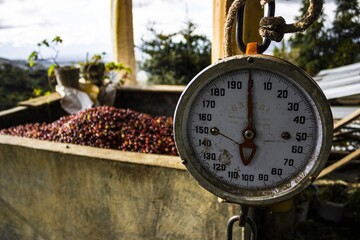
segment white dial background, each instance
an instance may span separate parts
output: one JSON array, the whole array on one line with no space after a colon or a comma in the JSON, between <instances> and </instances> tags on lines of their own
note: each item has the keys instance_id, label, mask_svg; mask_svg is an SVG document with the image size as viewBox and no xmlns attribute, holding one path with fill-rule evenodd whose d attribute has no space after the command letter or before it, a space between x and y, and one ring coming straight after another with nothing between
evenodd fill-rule
<instances>
[{"instance_id":1,"label":"white dial background","mask_svg":"<svg viewBox=\"0 0 360 240\"><path fill-rule=\"evenodd\" d=\"M247 68L226 74L207 82L196 95L189 109L186 127L188 139L191 150L199 163L206 171L205 176L211 175L225 185L242 189L269 190L286 183L288 188L295 186L308 172L313 166L319 154L322 139L319 120L319 114L313 100L296 82L281 75L265 70ZM253 124L256 134L252 142L256 145L255 155L249 164L245 166L240 158L239 145L244 142L243 132L248 125L248 88L250 72L253 84L252 91L252 98ZM214 129L220 132L214 135Z\"/></svg>"}]
</instances>

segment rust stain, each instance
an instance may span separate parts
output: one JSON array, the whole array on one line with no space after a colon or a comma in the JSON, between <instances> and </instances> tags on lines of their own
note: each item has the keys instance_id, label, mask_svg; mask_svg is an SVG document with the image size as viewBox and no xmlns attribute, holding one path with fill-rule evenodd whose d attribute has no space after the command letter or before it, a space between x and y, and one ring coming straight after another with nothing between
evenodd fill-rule
<instances>
[{"instance_id":1,"label":"rust stain","mask_svg":"<svg viewBox=\"0 0 360 240\"><path fill-rule=\"evenodd\" d=\"M218 160L223 164L228 165L230 165L231 161L231 160L233 157L229 152L229 151L225 149L224 148L219 156Z\"/></svg>"}]
</instances>

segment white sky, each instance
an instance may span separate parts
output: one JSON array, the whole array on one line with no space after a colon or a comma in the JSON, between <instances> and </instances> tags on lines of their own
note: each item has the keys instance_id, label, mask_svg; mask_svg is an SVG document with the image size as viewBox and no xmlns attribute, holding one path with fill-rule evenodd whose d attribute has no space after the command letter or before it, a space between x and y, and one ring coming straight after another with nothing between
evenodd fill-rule
<instances>
[{"instance_id":1,"label":"white sky","mask_svg":"<svg viewBox=\"0 0 360 240\"><path fill-rule=\"evenodd\" d=\"M91 55L95 53L107 52L108 61L112 59L112 50L110 20L110 0L0 0L0 57L12 59L26 59L30 52L36 48L36 44L46 38L50 39L57 35L61 36L64 41L61 49L60 57L67 59L84 59L87 51ZM212 28L212 0L133 0L134 34L135 44L140 45L140 38L146 34L146 27L149 22L156 22L157 29L167 32L173 32L178 30L182 27L185 20L189 19L199 25L198 33L206 34L211 40ZM288 23L293 22L293 18L297 15L301 0L277 0L276 15L284 17ZM334 9L333 0L325 0L325 13L332 16Z\"/></svg>"}]
</instances>

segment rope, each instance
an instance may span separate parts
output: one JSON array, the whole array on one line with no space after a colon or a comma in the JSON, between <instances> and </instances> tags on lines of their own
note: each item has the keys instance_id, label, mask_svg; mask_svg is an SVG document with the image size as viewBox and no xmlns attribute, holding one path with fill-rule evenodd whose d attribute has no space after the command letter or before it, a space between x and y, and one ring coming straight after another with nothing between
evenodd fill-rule
<instances>
[{"instance_id":1,"label":"rope","mask_svg":"<svg viewBox=\"0 0 360 240\"><path fill-rule=\"evenodd\" d=\"M286 24L284 18L280 17L265 17L261 19L259 24L260 26L259 32L262 37L267 37L274 41L279 42L283 39L285 33L291 33L300 32L305 30L312 24L313 24L320 15L322 11L323 4L323 0L310 0L310 4L308 9L306 13L300 21L290 24ZM274 0L261 0L268 2Z\"/></svg>"},{"instance_id":2,"label":"rope","mask_svg":"<svg viewBox=\"0 0 360 240\"><path fill-rule=\"evenodd\" d=\"M261 19L259 24L260 26L259 32L262 37L267 37L273 41L280 42L283 38L285 33L291 33L303 31L307 29L319 16L321 13L323 5L323 0L310 0L310 4L308 9L306 13L300 21L291 24L287 24L283 17L265 17ZM235 0L231 5L228 11L225 27L225 41L224 43L225 57L232 56L232 30L236 16L237 12L246 2L246 0ZM266 4L276 0L260 0L260 4L263 6Z\"/></svg>"},{"instance_id":3,"label":"rope","mask_svg":"<svg viewBox=\"0 0 360 240\"><path fill-rule=\"evenodd\" d=\"M225 27L225 41L224 43L225 57L228 57L233 55L232 50L232 30L238 9L243 6L246 2L246 0L235 0L231 5L228 11Z\"/></svg>"}]
</instances>

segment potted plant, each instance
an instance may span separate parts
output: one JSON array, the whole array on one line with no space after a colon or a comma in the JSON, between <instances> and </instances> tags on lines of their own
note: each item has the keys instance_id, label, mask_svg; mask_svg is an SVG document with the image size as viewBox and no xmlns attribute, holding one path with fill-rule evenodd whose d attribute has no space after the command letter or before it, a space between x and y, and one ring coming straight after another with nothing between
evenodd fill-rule
<instances>
[{"instance_id":1,"label":"potted plant","mask_svg":"<svg viewBox=\"0 0 360 240\"><path fill-rule=\"evenodd\" d=\"M89 82L98 86L100 86L104 85L104 79L109 78L112 71L120 72L124 72L120 79L123 80L127 77L130 72L131 74L131 70L130 68L125 66L121 63L109 62L105 64L103 61L103 57L106 53L104 52L100 54L94 54L89 62L88 57L88 53L86 59L85 63L84 61L79 63L81 76L85 81Z\"/></svg>"},{"instance_id":2,"label":"potted plant","mask_svg":"<svg viewBox=\"0 0 360 240\"><path fill-rule=\"evenodd\" d=\"M29 66L32 67L37 62L50 62L51 64L48 69L48 73L49 83L52 88L52 82L54 78L55 78L58 85L75 88L79 89L79 68L72 66L61 66L57 60L59 53L59 46L63 41L58 35L50 41L45 39L37 44L38 50L34 51L30 54L28 58ZM45 47L47 49L50 51L50 57L45 58L43 52Z\"/></svg>"},{"instance_id":3,"label":"potted plant","mask_svg":"<svg viewBox=\"0 0 360 240\"><path fill-rule=\"evenodd\" d=\"M348 204L349 197L348 196L347 185L339 183L334 184L328 185L320 187L317 196L317 212L318 216L326 220L332 221L338 223L342 219L346 205Z\"/></svg>"},{"instance_id":4,"label":"potted plant","mask_svg":"<svg viewBox=\"0 0 360 240\"><path fill-rule=\"evenodd\" d=\"M87 81L94 84L98 86L102 85L105 74L105 65L103 61L102 63L102 56L106 54L104 53L100 54L96 54L92 56L90 62L88 59L88 54L87 54L85 62L81 62L79 63L80 67L80 76Z\"/></svg>"}]
</instances>

